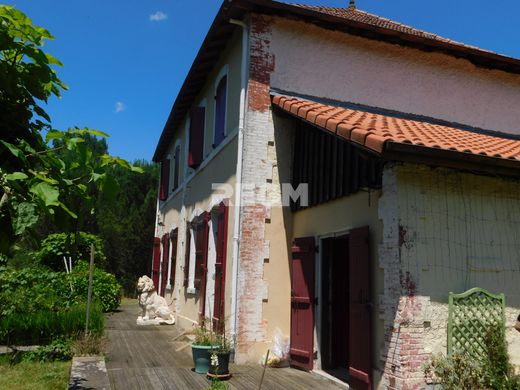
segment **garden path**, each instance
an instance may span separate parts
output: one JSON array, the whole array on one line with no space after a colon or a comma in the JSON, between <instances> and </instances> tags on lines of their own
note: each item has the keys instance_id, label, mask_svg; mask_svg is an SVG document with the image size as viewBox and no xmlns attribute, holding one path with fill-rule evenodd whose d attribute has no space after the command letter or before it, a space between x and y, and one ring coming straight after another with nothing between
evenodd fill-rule
<instances>
[{"instance_id":1,"label":"garden path","mask_svg":"<svg viewBox=\"0 0 520 390\"><path fill-rule=\"evenodd\" d=\"M186 342L174 341L175 337L181 333L177 326L138 327L136 321L138 311L137 300L124 300L118 312L107 315L106 332L108 339L106 364L111 384L112 390L155 389L175 389L200 390L209 386L209 382L204 375L197 374L192 371L193 363L191 357L191 350L187 348L177 351ZM343 388L317 375L290 368L280 368L276 369L266 369L262 390L288 389L310 389L331 390ZM229 390L257 390L262 373L262 367L258 365L232 365L230 369L234 376L228 382Z\"/></svg>"}]
</instances>

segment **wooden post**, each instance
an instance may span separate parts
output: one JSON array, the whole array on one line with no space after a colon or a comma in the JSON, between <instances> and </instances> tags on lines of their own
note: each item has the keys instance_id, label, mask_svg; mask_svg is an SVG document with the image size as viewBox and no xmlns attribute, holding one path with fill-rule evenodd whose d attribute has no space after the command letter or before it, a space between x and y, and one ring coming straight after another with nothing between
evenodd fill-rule
<instances>
[{"instance_id":1,"label":"wooden post","mask_svg":"<svg viewBox=\"0 0 520 390\"><path fill-rule=\"evenodd\" d=\"M87 300L86 322L85 325L85 333L88 333L89 325L89 320L91 308L92 298L93 275L94 265L94 261L95 253L94 244L91 244L90 262L89 273L88 295Z\"/></svg>"},{"instance_id":2,"label":"wooden post","mask_svg":"<svg viewBox=\"0 0 520 390\"><path fill-rule=\"evenodd\" d=\"M259 386L259 390L261 390L264 379L265 373L267 366L269 358L270 351L268 348L266 355L264 363L263 371L262 374Z\"/></svg>"}]
</instances>

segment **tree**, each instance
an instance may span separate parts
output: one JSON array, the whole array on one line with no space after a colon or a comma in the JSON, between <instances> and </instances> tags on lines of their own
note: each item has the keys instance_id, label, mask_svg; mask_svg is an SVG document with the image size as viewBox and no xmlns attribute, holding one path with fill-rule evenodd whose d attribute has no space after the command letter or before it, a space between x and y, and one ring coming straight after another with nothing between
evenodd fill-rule
<instances>
[{"instance_id":1,"label":"tree","mask_svg":"<svg viewBox=\"0 0 520 390\"><path fill-rule=\"evenodd\" d=\"M52 66L61 66L61 62L42 50L45 41L54 38L47 30L33 25L27 16L10 6L0 5L0 115L0 131L2 135L0 142L0 247L0 255L8 254L12 248L16 238L21 236L36 225L41 214L45 215L61 228L69 227L72 220L76 222L73 231L78 232L85 216L95 212L95 189L108 197L114 197L118 186L107 172L115 165L136 172L141 172L140 168L134 167L124 160L107 154L96 154L96 137L107 138L107 134L97 130L74 128L63 131L52 129L49 117L40 105L53 96L59 96L65 86L58 78Z\"/></svg>"}]
</instances>

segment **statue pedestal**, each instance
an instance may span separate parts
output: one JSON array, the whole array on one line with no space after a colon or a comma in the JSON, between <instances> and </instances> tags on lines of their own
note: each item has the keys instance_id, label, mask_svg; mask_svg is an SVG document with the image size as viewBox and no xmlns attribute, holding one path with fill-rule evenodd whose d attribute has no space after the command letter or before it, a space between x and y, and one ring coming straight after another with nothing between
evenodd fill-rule
<instances>
[{"instance_id":1,"label":"statue pedestal","mask_svg":"<svg viewBox=\"0 0 520 390\"><path fill-rule=\"evenodd\" d=\"M144 326L165 325L172 325L176 322L175 321L174 319L170 320L166 320L159 317L147 319L145 319L141 316L140 315L137 319L136 324L139 326Z\"/></svg>"}]
</instances>

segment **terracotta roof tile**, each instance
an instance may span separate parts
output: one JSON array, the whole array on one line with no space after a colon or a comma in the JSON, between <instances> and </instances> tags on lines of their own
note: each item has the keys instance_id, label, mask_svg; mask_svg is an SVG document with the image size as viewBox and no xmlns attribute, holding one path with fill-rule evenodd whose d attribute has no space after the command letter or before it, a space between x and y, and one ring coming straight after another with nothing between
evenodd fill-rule
<instances>
[{"instance_id":1,"label":"terracotta roof tile","mask_svg":"<svg viewBox=\"0 0 520 390\"><path fill-rule=\"evenodd\" d=\"M272 98L273 104L290 113L306 121L355 143L359 144L378 153L383 153L386 143L406 144L461 153L520 161L520 140L479 133L454 127L417 120L407 119L353 109L323 104L288 96L278 95Z\"/></svg>"},{"instance_id":2,"label":"terracotta roof tile","mask_svg":"<svg viewBox=\"0 0 520 390\"><path fill-rule=\"evenodd\" d=\"M354 8L339 8L298 4L291 4L294 6L313 11L334 16L339 18L389 30L441 42L448 43L463 47L475 49L490 53L496 53L450 39L422 30L385 18Z\"/></svg>"}]
</instances>

